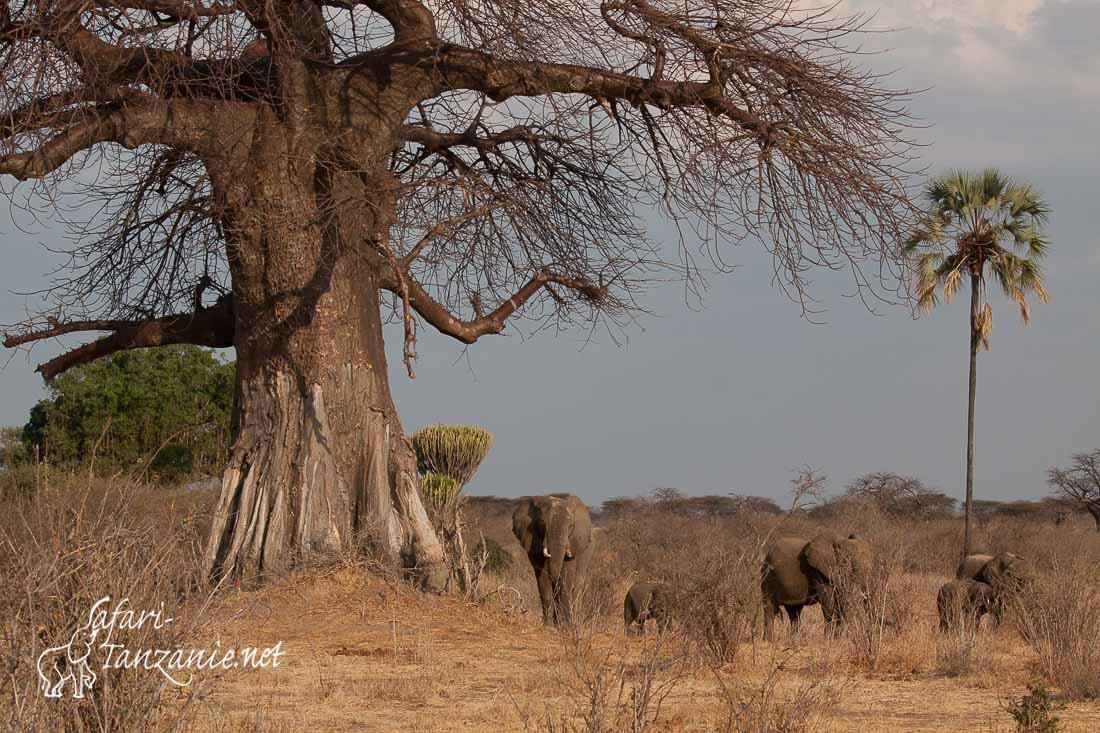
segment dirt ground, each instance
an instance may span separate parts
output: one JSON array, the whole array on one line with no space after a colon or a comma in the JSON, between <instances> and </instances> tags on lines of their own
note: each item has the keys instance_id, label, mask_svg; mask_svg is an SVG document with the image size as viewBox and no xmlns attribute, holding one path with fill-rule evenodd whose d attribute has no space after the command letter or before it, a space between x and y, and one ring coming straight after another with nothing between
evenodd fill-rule
<instances>
[{"instance_id":1,"label":"dirt ground","mask_svg":"<svg viewBox=\"0 0 1100 733\"><path fill-rule=\"evenodd\" d=\"M563 637L517 607L506 591L485 605L418 594L352 567L316 576L300 575L258 591L230 593L213 608L201 633L226 643L271 645L281 640L284 652L279 669L224 672L180 691L180 703L189 706L200 730L329 731L443 731L584 730L583 717L606 713L606 705L593 705L592 700L630 700L622 681L638 678L649 637L628 637L611 620L580 638ZM1014 726L1003 705L1010 696L1020 697L1031 674L1028 648L1009 630L990 632L987 671L950 678L928 668L931 633L896 639L885 648L878 671L871 672L845 661L843 649L824 651L819 616L814 610L798 648L790 648L789 639L773 647L760 642L740 648L737 659L717 673L698 664L654 686L666 692L655 729L666 731L713 731L725 718L727 709L721 686L770 691L771 698L816 690L837 695L834 710L811 729L843 731L1014 731ZM1100 731L1100 704L1073 704L1059 712L1063 731ZM602 679L604 698L579 680ZM764 685L769 676L777 681L773 689Z\"/></svg>"}]
</instances>

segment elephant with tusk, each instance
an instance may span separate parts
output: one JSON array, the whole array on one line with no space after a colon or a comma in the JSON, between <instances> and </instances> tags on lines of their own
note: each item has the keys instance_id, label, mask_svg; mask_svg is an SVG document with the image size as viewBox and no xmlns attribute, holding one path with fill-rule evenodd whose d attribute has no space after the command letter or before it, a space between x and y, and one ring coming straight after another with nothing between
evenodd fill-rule
<instances>
[{"instance_id":1,"label":"elephant with tusk","mask_svg":"<svg viewBox=\"0 0 1100 733\"><path fill-rule=\"evenodd\" d=\"M522 498L513 513L513 533L526 553L535 573L542 607L544 624L571 624L577 591L587 572L593 549L593 530L588 510L578 497L567 493Z\"/></svg>"}]
</instances>

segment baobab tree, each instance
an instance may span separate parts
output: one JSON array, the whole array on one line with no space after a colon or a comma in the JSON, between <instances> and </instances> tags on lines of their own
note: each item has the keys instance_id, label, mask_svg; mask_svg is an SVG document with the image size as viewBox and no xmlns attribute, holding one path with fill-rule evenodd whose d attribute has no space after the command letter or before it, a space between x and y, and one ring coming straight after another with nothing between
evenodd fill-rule
<instances>
[{"instance_id":1,"label":"baobab tree","mask_svg":"<svg viewBox=\"0 0 1100 733\"><path fill-rule=\"evenodd\" d=\"M392 315L404 323L404 360L412 376L418 323L469 345L524 316L542 324L623 322L643 285L654 278L697 274L700 252L722 265L723 246L755 239L771 250L778 282L807 308L806 273L815 266L850 270L859 294L894 295L902 266L895 247L909 218L910 129L905 94L862 66L854 50L865 19L793 7L785 0L265 0L31 0L4 5L1 173L32 184L27 205L74 194L79 205L52 211L75 229L70 268L53 283L49 312L9 329L8 347L77 332L107 333L40 365L44 377L117 350L182 342L237 349L234 441L205 558L213 577L251 577L279 570L303 555L344 548L359 530L438 586L444 575L441 551L417 492L416 464L390 400L382 322ZM644 213L655 210L680 225L678 257L646 239Z\"/></svg>"}]
</instances>

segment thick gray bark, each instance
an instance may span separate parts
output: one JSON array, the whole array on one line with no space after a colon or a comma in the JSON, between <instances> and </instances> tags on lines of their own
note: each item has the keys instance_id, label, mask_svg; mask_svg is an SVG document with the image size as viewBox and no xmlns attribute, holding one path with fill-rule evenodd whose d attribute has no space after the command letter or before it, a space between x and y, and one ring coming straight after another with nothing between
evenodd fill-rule
<instances>
[{"instance_id":1,"label":"thick gray bark","mask_svg":"<svg viewBox=\"0 0 1100 733\"><path fill-rule=\"evenodd\" d=\"M256 579L282 572L304 557L344 552L364 537L381 553L415 570L427 587L442 588L447 576L442 549L422 504L414 453L406 440L391 399L383 341L379 293L380 271L384 266L369 238L385 236L391 204L377 194L371 200L358 180L331 181L313 161L291 155L289 150L263 149L224 189L238 215L231 221L229 258L233 274L237 359L237 398L233 446L204 559L211 576ZM336 200L358 195L359 207L333 205ZM269 134L264 139L278 145L279 138Z\"/></svg>"}]
</instances>

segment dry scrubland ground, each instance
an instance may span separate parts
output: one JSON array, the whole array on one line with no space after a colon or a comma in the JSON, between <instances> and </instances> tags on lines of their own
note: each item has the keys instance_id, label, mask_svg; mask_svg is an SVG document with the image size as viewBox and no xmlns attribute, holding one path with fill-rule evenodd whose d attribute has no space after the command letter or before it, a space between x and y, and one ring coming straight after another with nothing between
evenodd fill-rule
<instances>
[{"instance_id":1,"label":"dry scrubland ground","mask_svg":"<svg viewBox=\"0 0 1100 733\"><path fill-rule=\"evenodd\" d=\"M799 643L780 633L774 646L749 633L756 620L751 574L758 545L773 531L808 533L813 525L753 515L719 522L647 512L612 521L581 607L585 622L572 634L542 627L530 575L509 535L506 506L483 507L473 529L491 535L518 558L512 568L485 577L480 602L418 594L368 562L343 557L253 590L230 588L207 603L192 569L196 542L202 538L207 499L137 485L118 492L67 485L0 517L1 607L0 652L6 660L0 714L11 728L30 730L175 730L262 731L336 730L771 731L1016 730L1005 704L1024 693L1029 681L1042 676L1073 701L1058 713L1062 730L1100 730L1100 703L1086 696L1100 693L1100 585L1096 574L1100 539L1087 531L1025 525L983 527L982 549L1026 552L1052 580L1038 583L1045 601L1023 599L1005 627L943 637L935 629L935 591L950 572L958 527L952 524L911 526L873 516L846 517L836 530L862 529L881 551L876 610L863 615L840 638L825 640L819 611L811 608ZM147 646L266 645L284 642L279 669L206 673L184 691L163 686L155 673L107 671L89 701L45 702L37 692L33 661L43 646L67 637L90 600L108 592L129 595L136 605L162 600L175 609L176 624L128 643ZM666 637L625 635L621 626L621 598L631 581L651 577L691 588L698 601L680 630Z\"/></svg>"}]
</instances>

